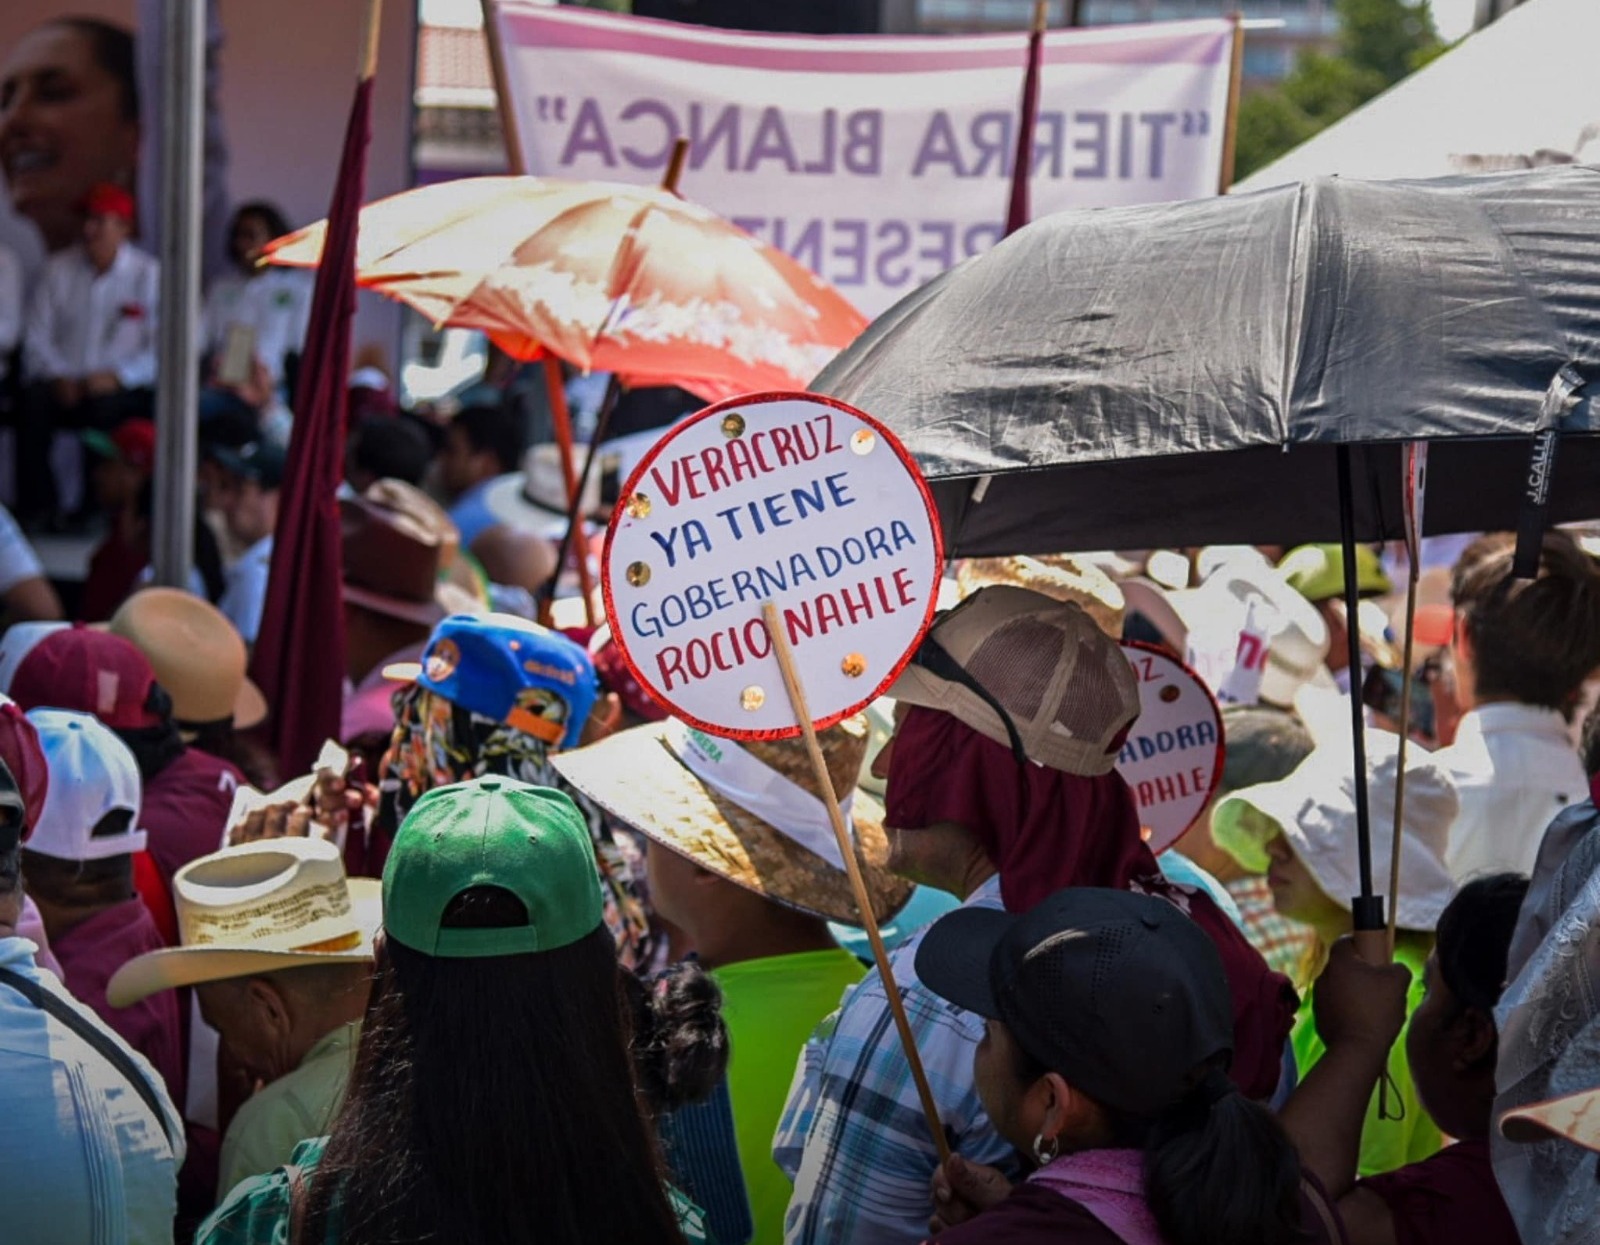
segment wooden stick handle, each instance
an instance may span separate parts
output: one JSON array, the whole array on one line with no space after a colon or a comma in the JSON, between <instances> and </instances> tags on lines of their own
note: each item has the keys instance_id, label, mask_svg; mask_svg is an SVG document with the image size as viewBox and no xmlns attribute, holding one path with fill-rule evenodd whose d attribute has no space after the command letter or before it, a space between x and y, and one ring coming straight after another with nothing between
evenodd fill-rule
<instances>
[{"instance_id":1,"label":"wooden stick handle","mask_svg":"<svg viewBox=\"0 0 1600 1245\"><path fill-rule=\"evenodd\" d=\"M546 352L543 363L554 431L561 457L568 511L576 504L579 488L575 461L574 440L560 360ZM587 542L580 538L577 565L580 588L584 596L585 618L591 628L597 625L594 610L594 586L589 563ZM541 613L549 616L553 607L553 597L545 597L541 603ZM541 623L549 627L553 619L542 616ZM563 568L557 567L555 572L558 578Z\"/></svg>"},{"instance_id":2,"label":"wooden stick handle","mask_svg":"<svg viewBox=\"0 0 1600 1245\"><path fill-rule=\"evenodd\" d=\"M675 140L669 163L661 184L661 189L674 194L678 193L678 186L686 161L690 146L688 138L680 138Z\"/></svg>"},{"instance_id":3,"label":"wooden stick handle","mask_svg":"<svg viewBox=\"0 0 1600 1245\"><path fill-rule=\"evenodd\" d=\"M1234 181L1236 156L1238 119L1241 100L1244 45L1245 37L1242 14L1236 10L1231 16L1233 28L1230 61L1230 77L1224 122L1223 145L1220 165L1218 194L1226 194Z\"/></svg>"},{"instance_id":4,"label":"wooden stick handle","mask_svg":"<svg viewBox=\"0 0 1600 1245\"><path fill-rule=\"evenodd\" d=\"M817 737L797 668L775 604L769 601L763 605L763 615L782 673L789 698L801 728L822 797L829 810L830 818L862 921L926 1119L942 1163L950 1159L950 1150L939 1114L892 971L858 861L856 847L841 810Z\"/></svg>"},{"instance_id":5,"label":"wooden stick handle","mask_svg":"<svg viewBox=\"0 0 1600 1245\"><path fill-rule=\"evenodd\" d=\"M381 10L382 0L368 0L363 32L362 55L358 80L364 82L373 78L376 72L378 59L381 29Z\"/></svg>"},{"instance_id":6,"label":"wooden stick handle","mask_svg":"<svg viewBox=\"0 0 1600 1245\"><path fill-rule=\"evenodd\" d=\"M1414 567L1408 582L1405 632L1403 646L1403 668L1399 724L1396 782L1387 932L1387 942L1392 956L1396 936L1407 754L1409 742L1411 696L1414 683L1413 663L1414 657L1414 632L1418 587L1418 578Z\"/></svg>"},{"instance_id":7,"label":"wooden stick handle","mask_svg":"<svg viewBox=\"0 0 1600 1245\"><path fill-rule=\"evenodd\" d=\"M1035 0L1031 29L1034 34L1042 34L1048 29L1048 0Z\"/></svg>"}]
</instances>

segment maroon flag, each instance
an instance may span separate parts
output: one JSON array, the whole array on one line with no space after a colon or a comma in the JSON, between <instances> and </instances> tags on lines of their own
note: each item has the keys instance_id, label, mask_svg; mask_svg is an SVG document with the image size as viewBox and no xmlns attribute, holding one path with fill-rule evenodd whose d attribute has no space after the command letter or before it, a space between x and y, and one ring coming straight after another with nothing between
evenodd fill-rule
<instances>
[{"instance_id":1,"label":"maroon flag","mask_svg":"<svg viewBox=\"0 0 1600 1245\"><path fill-rule=\"evenodd\" d=\"M1013 164L1009 203L1004 234L1008 236L1028 223L1030 218L1029 182L1033 161L1033 140L1038 118L1042 46L1046 25L1044 3L1036 3L1034 18L1029 37L1026 69L1019 112L1019 124Z\"/></svg>"},{"instance_id":2,"label":"maroon flag","mask_svg":"<svg viewBox=\"0 0 1600 1245\"><path fill-rule=\"evenodd\" d=\"M356 243L370 133L371 72L359 82L352 107L329 213L294 397L294 418L266 598L251 673L272 707L270 733L284 775L309 772L325 739L338 737L346 672L342 585L341 520L335 493L342 478L352 323L356 302Z\"/></svg>"}]
</instances>

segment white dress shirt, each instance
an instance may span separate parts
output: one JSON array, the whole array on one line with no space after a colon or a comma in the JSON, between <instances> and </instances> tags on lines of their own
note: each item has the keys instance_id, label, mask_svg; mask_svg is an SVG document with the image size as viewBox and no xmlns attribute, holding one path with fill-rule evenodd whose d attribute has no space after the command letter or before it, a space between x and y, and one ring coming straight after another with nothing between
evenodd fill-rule
<instances>
[{"instance_id":1,"label":"white dress shirt","mask_svg":"<svg viewBox=\"0 0 1600 1245\"><path fill-rule=\"evenodd\" d=\"M1554 710L1518 703L1496 703L1478 707L1462 717L1453 746L1436 753L1434 759L1450 771L1460 794L1460 811L1450 833L1446 862L1458 884L1476 875L1502 871L1531 874L1545 830L1566 805L1588 798L1588 782L1563 716Z\"/></svg>"},{"instance_id":2,"label":"white dress shirt","mask_svg":"<svg viewBox=\"0 0 1600 1245\"><path fill-rule=\"evenodd\" d=\"M4 380L9 370L9 356L21 339L24 305L24 284L22 263L17 253L0 243L0 381Z\"/></svg>"},{"instance_id":3,"label":"white dress shirt","mask_svg":"<svg viewBox=\"0 0 1600 1245\"><path fill-rule=\"evenodd\" d=\"M125 242L108 270L100 274L81 245L54 254L46 262L36 283L25 336L25 369L30 380L82 379L96 372L114 372L125 389L153 387L156 375L156 320L159 298L159 263L153 256Z\"/></svg>"},{"instance_id":4,"label":"white dress shirt","mask_svg":"<svg viewBox=\"0 0 1600 1245\"><path fill-rule=\"evenodd\" d=\"M251 278L235 270L219 276L209 286L202 318L206 351L222 352L230 327L237 325L251 328L255 334L255 353L268 369L275 385L282 382L286 354L301 351L306 333L314 280L308 272L281 268L270 268Z\"/></svg>"},{"instance_id":5,"label":"white dress shirt","mask_svg":"<svg viewBox=\"0 0 1600 1245\"><path fill-rule=\"evenodd\" d=\"M247 644L252 645L257 641L267 591L273 547L273 537L269 535L247 549L229 570L227 585L217 607L233 624Z\"/></svg>"},{"instance_id":6,"label":"white dress shirt","mask_svg":"<svg viewBox=\"0 0 1600 1245\"><path fill-rule=\"evenodd\" d=\"M28 580L42 577L44 572L38 557L9 511L0 505L0 595L7 593L20 584Z\"/></svg>"}]
</instances>

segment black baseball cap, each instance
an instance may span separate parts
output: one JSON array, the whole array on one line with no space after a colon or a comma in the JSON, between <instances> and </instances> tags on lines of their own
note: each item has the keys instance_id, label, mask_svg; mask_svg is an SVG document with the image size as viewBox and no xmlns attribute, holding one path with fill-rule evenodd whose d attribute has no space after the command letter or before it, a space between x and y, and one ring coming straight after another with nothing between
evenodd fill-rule
<instances>
[{"instance_id":1,"label":"black baseball cap","mask_svg":"<svg viewBox=\"0 0 1600 1245\"><path fill-rule=\"evenodd\" d=\"M224 470L240 478L253 481L266 490L278 489L282 483L286 466L286 455L284 449L274 443L262 440L249 443L236 449L221 447L214 448L211 456Z\"/></svg>"},{"instance_id":2,"label":"black baseball cap","mask_svg":"<svg viewBox=\"0 0 1600 1245\"><path fill-rule=\"evenodd\" d=\"M1071 887L1055 893L1024 914L965 907L943 916L928 931L916 953L916 975L937 994L964 1009L1003 1023L1026 1053L1105 1106L1140 1119L1154 1118L1178 1103L1191 1090L1191 1073L1219 1055L1231 1056L1233 1044L1231 996L1221 957L1205 932L1169 902L1121 890Z\"/></svg>"}]
</instances>

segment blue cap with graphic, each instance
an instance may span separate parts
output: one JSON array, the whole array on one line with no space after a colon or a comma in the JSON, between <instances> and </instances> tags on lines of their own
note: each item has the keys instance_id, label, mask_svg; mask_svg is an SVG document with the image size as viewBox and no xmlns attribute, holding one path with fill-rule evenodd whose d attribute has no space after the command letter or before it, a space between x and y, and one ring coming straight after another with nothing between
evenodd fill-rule
<instances>
[{"instance_id":1,"label":"blue cap with graphic","mask_svg":"<svg viewBox=\"0 0 1600 1245\"><path fill-rule=\"evenodd\" d=\"M437 623L424 652L415 681L454 704L533 735L556 748L575 748L598 695L598 681L586 649L561 634L515 616L455 614Z\"/></svg>"}]
</instances>

